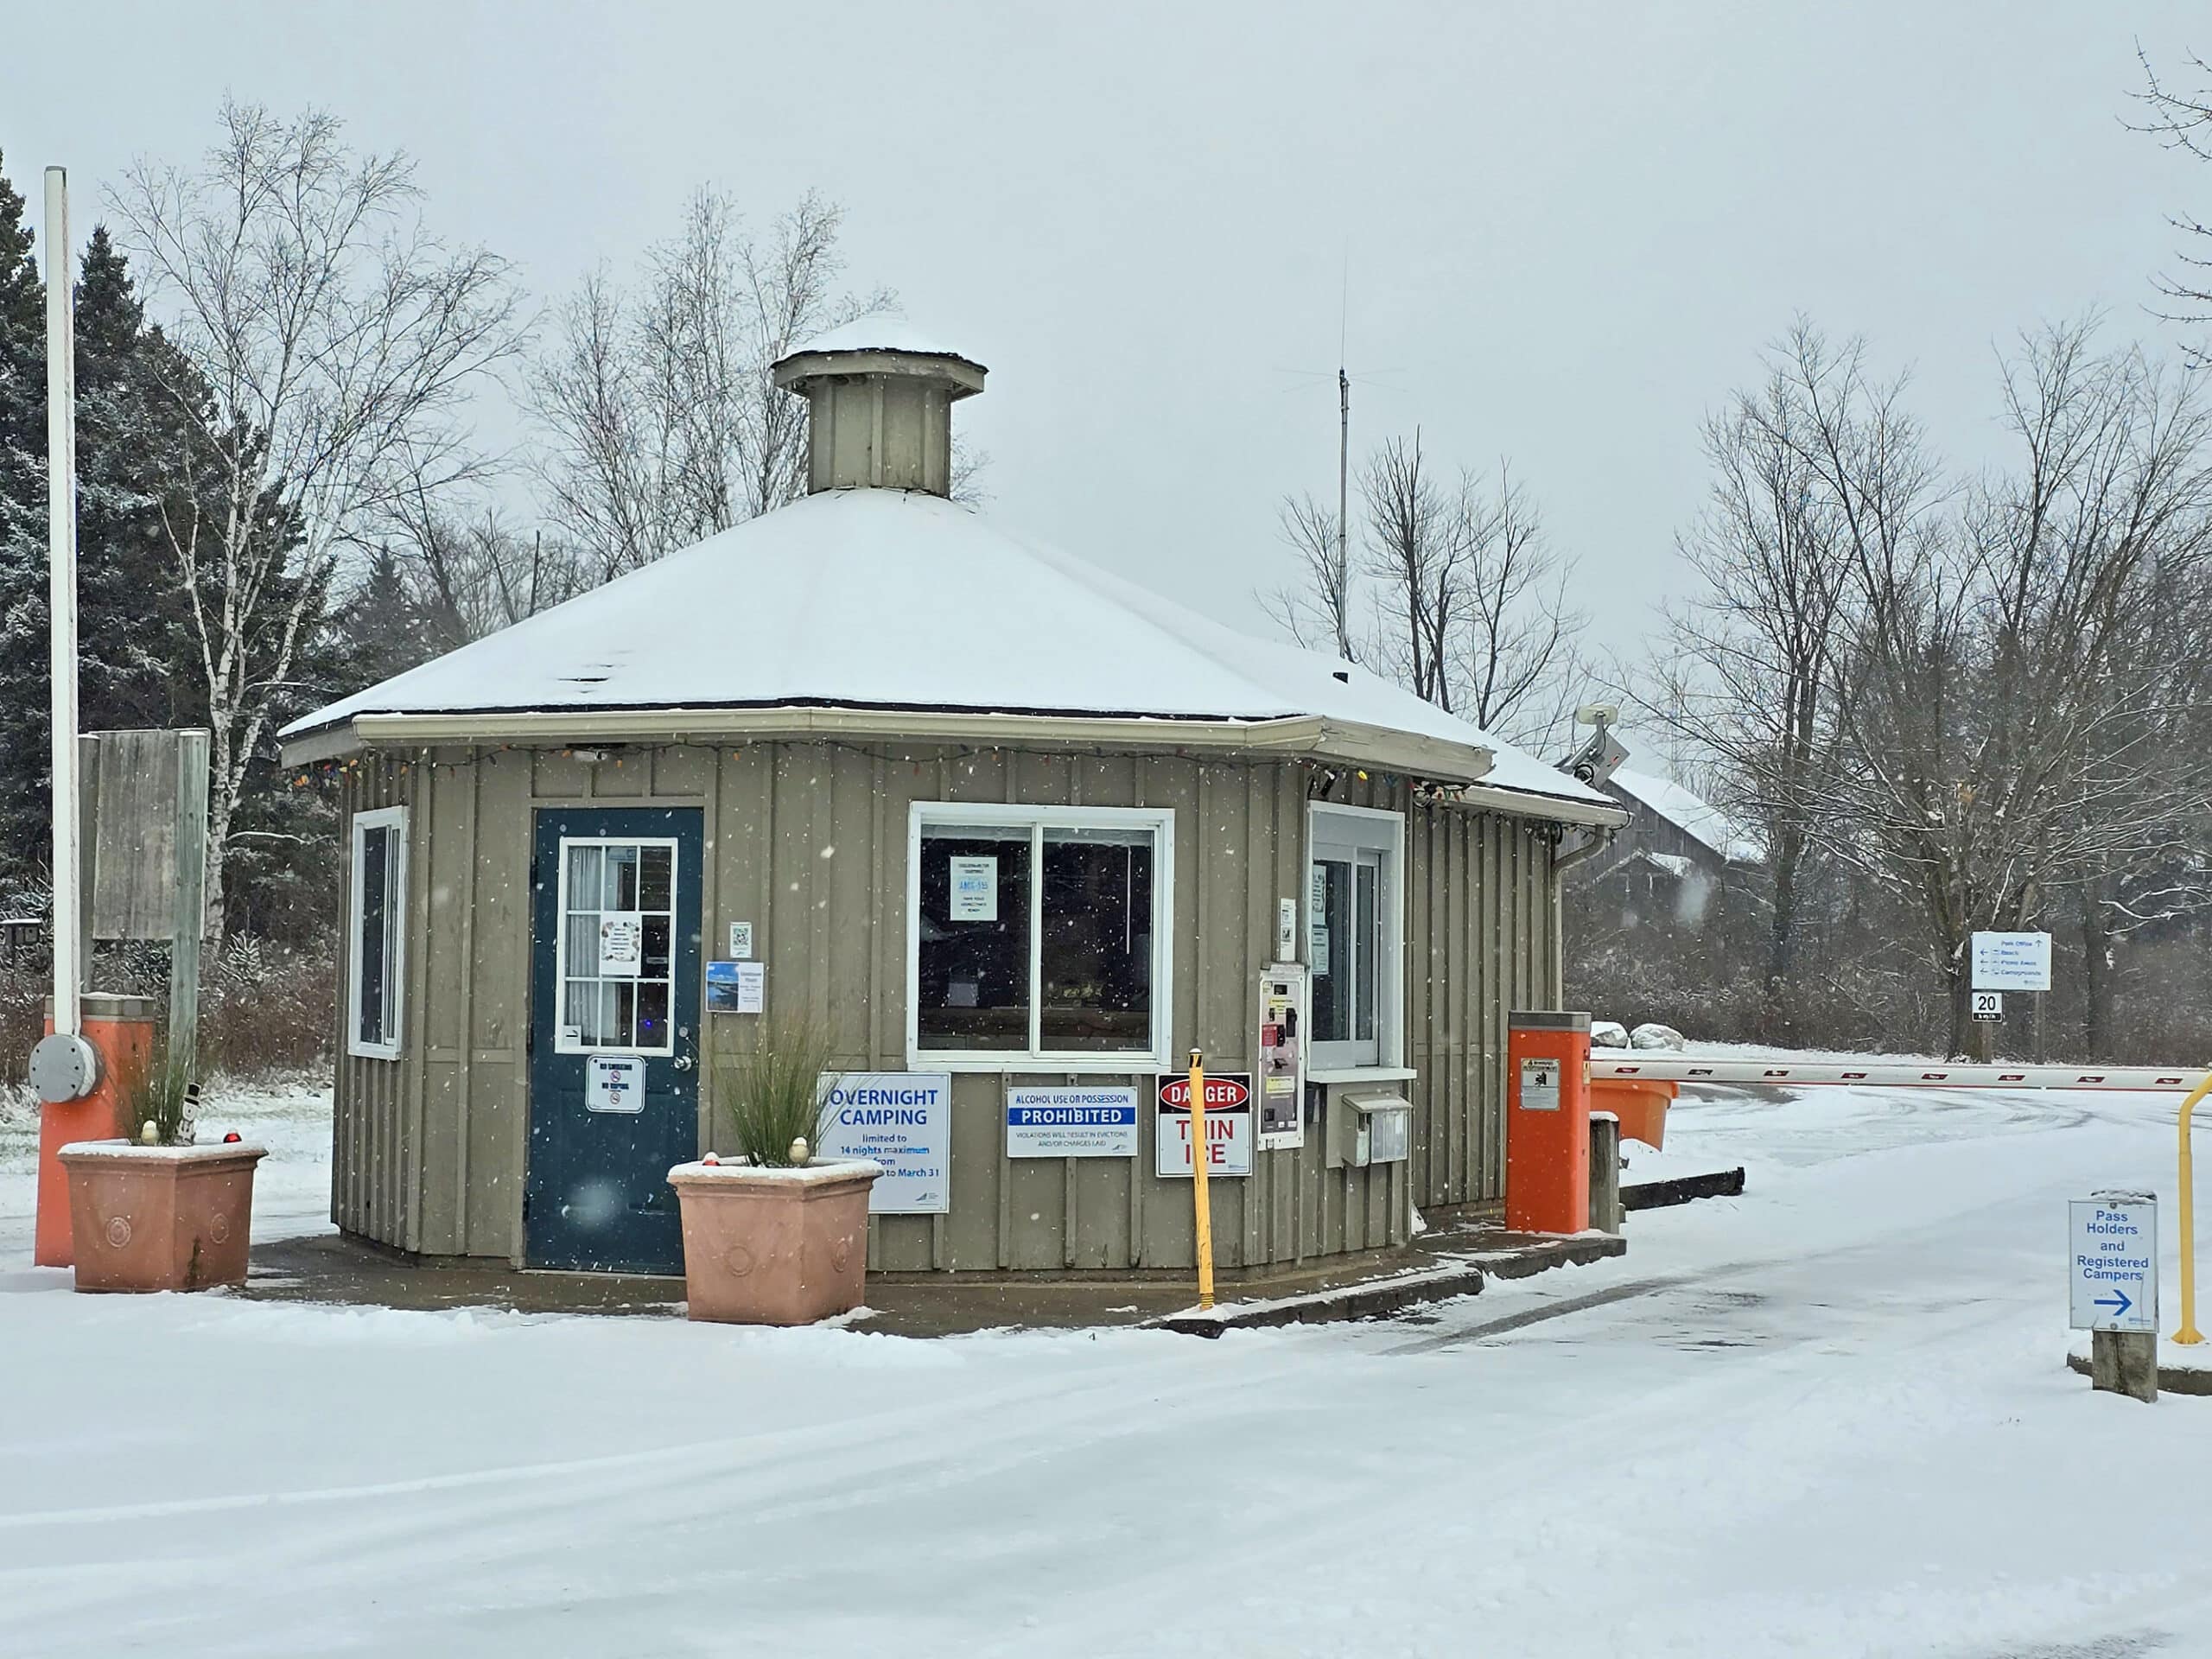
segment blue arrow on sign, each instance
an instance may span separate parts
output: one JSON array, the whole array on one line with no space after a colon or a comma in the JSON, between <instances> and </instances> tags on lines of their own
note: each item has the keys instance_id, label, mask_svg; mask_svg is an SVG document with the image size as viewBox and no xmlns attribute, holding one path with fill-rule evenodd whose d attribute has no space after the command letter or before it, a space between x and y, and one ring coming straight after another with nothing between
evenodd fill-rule
<instances>
[{"instance_id":1,"label":"blue arrow on sign","mask_svg":"<svg viewBox=\"0 0 2212 1659\"><path fill-rule=\"evenodd\" d=\"M2092 1305L2097 1307L2112 1307L2114 1311L2113 1315L2115 1319L2123 1318L2133 1305L2124 1290L2116 1289L2112 1298L2096 1300Z\"/></svg>"}]
</instances>

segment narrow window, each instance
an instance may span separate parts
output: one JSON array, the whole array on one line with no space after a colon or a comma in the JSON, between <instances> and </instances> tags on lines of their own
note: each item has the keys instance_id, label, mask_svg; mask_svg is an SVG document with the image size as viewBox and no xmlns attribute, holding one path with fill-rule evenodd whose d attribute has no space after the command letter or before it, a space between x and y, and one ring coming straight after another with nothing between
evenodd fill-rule
<instances>
[{"instance_id":1,"label":"narrow window","mask_svg":"<svg viewBox=\"0 0 2212 1659\"><path fill-rule=\"evenodd\" d=\"M1307 893L1307 961L1312 982L1312 1061L1320 1067L1355 1067L1396 1062L1400 1027L1397 954L1402 914L1399 864L1402 857L1402 822L1395 814L1316 806L1313 810Z\"/></svg>"},{"instance_id":2,"label":"narrow window","mask_svg":"<svg viewBox=\"0 0 2212 1659\"><path fill-rule=\"evenodd\" d=\"M348 1052L360 1057L391 1058L398 1055L402 1033L402 964L405 882L405 810L392 808L356 814L353 821L351 897L348 937Z\"/></svg>"}]
</instances>

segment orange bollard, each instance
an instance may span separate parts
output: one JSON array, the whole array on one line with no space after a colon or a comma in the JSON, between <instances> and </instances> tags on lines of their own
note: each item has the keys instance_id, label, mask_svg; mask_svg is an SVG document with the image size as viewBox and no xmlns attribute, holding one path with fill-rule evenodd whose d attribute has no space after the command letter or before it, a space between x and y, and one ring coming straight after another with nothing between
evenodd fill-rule
<instances>
[{"instance_id":1,"label":"orange bollard","mask_svg":"<svg viewBox=\"0 0 2212 1659\"><path fill-rule=\"evenodd\" d=\"M42 1105L38 1166L34 1262L38 1266L73 1267L69 1179L58 1155L60 1147L73 1142L111 1139L136 1128L121 1123L122 1082L151 1058L156 1027L156 1002L150 998L88 991L81 995L81 1033L99 1055L100 1076L92 1093L81 1100ZM50 1002L44 1029L54 1029Z\"/></svg>"},{"instance_id":2,"label":"orange bollard","mask_svg":"<svg viewBox=\"0 0 2212 1659\"><path fill-rule=\"evenodd\" d=\"M1589 1227L1589 1014L1586 1012L1524 1011L1509 1015L1506 1225L1517 1232L1578 1234Z\"/></svg>"}]
</instances>

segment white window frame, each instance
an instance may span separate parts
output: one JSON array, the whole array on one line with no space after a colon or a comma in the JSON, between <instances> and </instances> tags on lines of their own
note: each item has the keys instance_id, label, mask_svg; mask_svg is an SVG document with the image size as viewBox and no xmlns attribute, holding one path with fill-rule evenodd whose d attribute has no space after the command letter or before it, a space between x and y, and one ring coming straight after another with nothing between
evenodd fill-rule
<instances>
[{"instance_id":1,"label":"white window frame","mask_svg":"<svg viewBox=\"0 0 2212 1659\"><path fill-rule=\"evenodd\" d=\"M404 1033L406 912L408 864L408 810L404 805L356 812L352 820L346 947L347 950L346 1050L353 1057L392 1060L401 1055ZM385 1041L372 1044L361 1039L363 929L365 916L365 846L370 832L394 830L386 870L385 949L388 983L385 1002Z\"/></svg>"},{"instance_id":2,"label":"white window frame","mask_svg":"<svg viewBox=\"0 0 2212 1659\"><path fill-rule=\"evenodd\" d=\"M1304 921L1300 935L1300 957L1311 970L1313 914L1312 872L1319 848L1380 853L1378 906L1383 920L1383 957L1377 970L1376 1058L1371 1060L1352 1055L1357 1039L1309 1043L1308 1071L1403 1071L1405 1052L1404 941L1407 893L1404 816L1396 810L1316 802L1308 805L1305 868L1298 899Z\"/></svg>"},{"instance_id":3,"label":"white window frame","mask_svg":"<svg viewBox=\"0 0 2212 1659\"><path fill-rule=\"evenodd\" d=\"M1007 1071L1043 1067L1058 1072L1135 1074L1172 1069L1173 882L1173 809L1044 806L916 801L910 807L906 878L906 1045L909 1069L969 1071ZM1042 840L1045 830L1056 828L1116 830L1149 829L1154 836L1150 1051L1048 1051L1039 1046L1042 1010L1037 995L1042 906ZM921 845L925 827L934 825L1007 827L1030 829L1030 1046L974 1052L921 1047L918 1041L918 973Z\"/></svg>"},{"instance_id":4,"label":"white window frame","mask_svg":"<svg viewBox=\"0 0 2212 1659\"><path fill-rule=\"evenodd\" d=\"M681 845L677 838L669 836L567 836L557 837L556 914L554 1000L555 1052L565 1055L620 1054L653 1058L671 1057L676 1052L677 970L682 954L677 934L681 874ZM670 851L671 982L666 1044L657 1047L596 1045L568 1039L565 1020L567 975L565 969L571 907L568 900L570 849L585 847L665 848Z\"/></svg>"}]
</instances>

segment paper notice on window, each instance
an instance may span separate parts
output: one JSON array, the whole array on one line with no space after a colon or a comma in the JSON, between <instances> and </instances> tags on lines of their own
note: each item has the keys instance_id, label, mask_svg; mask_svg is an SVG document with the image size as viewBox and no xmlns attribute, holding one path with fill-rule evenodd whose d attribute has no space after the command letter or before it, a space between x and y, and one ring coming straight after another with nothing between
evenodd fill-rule
<instances>
[{"instance_id":1,"label":"paper notice on window","mask_svg":"<svg viewBox=\"0 0 2212 1659\"><path fill-rule=\"evenodd\" d=\"M598 975L601 977L638 977L640 974L642 923L640 912L602 912L600 920Z\"/></svg>"},{"instance_id":2,"label":"paper notice on window","mask_svg":"<svg viewBox=\"0 0 2212 1659\"><path fill-rule=\"evenodd\" d=\"M1326 977L1330 973L1330 931L1327 918L1327 880L1325 868L1318 863L1312 867L1308 912L1308 965L1313 976Z\"/></svg>"},{"instance_id":3,"label":"paper notice on window","mask_svg":"<svg viewBox=\"0 0 2212 1659\"><path fill-rule=\"evenodd\" d=\"M948 860L950 888L948 919L959 922L972 921L994 922L998 919L998 859L995 856L953 856Z\"/></svg>"}]
</instances>

